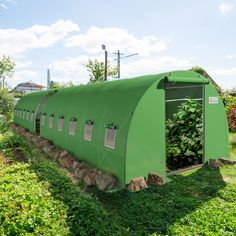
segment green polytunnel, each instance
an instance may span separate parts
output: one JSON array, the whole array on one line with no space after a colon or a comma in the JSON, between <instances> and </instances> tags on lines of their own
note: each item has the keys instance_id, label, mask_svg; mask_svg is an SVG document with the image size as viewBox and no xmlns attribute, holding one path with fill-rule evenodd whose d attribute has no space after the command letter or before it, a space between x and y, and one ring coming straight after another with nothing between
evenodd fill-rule
<instances>
[{"instance_id":1,"label":"green polytunnel","mask_svg":"<svg viewBox=\"0 0 236 236\"><path fill-rule=\"evenodd\" d=\"M15 123L27 129L33 133L39 133L41 137L49 140L59 147L68 151L77 158L114 175L119 180L120 186L124 186L132 179L139 176L147 177L148 173L154 172L166 178L166 148L165 125L167 117L174 113L183 100L192 98L201 101L203 105L204 141L204 148L203 163L210 159L229 158L228 137L228 124L223 104L215 88L208 79L194 72L186 71L171 72L134 78L84 85L68 88L31 93L21 98L16 106L15 115Z\"/></svg>"}]
</instances>

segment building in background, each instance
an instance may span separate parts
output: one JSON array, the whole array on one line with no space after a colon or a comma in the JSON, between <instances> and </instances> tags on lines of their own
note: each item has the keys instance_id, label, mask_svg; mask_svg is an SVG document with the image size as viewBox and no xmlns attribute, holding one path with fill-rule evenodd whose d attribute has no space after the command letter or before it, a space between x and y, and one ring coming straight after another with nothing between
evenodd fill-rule
<instances>
[{"instance_id":1,"label":"building in background","mask_svg":"<svg viewBox=\"0 0 236 236\"><path fill-rule=\"evenodd\" d=\"M28 93L40 91L44 89L44 86L40 85L30 82L24 82L26 83L21 83L17 85L14 89L15 92L18 93L28 94Z\"/></svg>"}]
</instances>

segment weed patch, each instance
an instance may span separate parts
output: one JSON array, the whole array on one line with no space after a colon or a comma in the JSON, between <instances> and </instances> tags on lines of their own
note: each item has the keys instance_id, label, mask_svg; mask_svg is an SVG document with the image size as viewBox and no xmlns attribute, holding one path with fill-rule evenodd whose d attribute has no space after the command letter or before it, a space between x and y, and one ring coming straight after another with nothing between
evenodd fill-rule
<instances>
[{"instance_id":1,"label":"weed patch","mask_svg":"<svg viewBox=\"0 0 236 236\"><path fill-rule=\"evenodd\" d=\"M66 209L61 202L56 200L52 197L47 185L44 183L39 181L35 173L32 173L29 169L29 164L15 163L11 165L6 165L0 169L0 235L24 235L28 233L35 235L56 235L59 231L61 235L67 235L69 231L66 221L67 216L66 213Z\"/></svg>"},{"instance_id":2,"label":"weed patch","mask_svg":"<svg viewBox=\"0 0 236 236\"><path fill-rule=\"evenodd\" d=\"M73 184L65 171L59 167L57 163L47 158L19 136L8 133L16 137L4 137L4 147L8 154L19 148L29 163L12 164L12 171L4 172L7 177L5 185L1 184L2 192L6 195L4 199L8 200L0 202L11 217L19 220L11 220L13 226L6 224L3 232L27 232L31 233L32 229L28 224L26 219L33 219L35 230L33 234L49 235L57 229L56 235L105 235L203 235L235 235L236 229L236 185L234 181L236 170L236 166L224 166L219 169L213 170L205 166L200 169L187 172L171 177L171 181L160 187L154 187L137 192L130 192L125 189L112 192L104 192L91 188L85 192L83 186ZM19 204L23 204L24 210L21 217ZM11 199L19 199L15 202L13 201L3 206ZM34 201L29 209L29 201ZM20 178L10 177L19 174ZM13 222L21 222L20 226ZM62 229L58 228L59 221ZM50 216L51 221L47 222ZM226 177L230 181L225 181ZM36 208L39 213L35 213ZM6 219L1 216L1 220Z\"/></svg>"}]
</instances>

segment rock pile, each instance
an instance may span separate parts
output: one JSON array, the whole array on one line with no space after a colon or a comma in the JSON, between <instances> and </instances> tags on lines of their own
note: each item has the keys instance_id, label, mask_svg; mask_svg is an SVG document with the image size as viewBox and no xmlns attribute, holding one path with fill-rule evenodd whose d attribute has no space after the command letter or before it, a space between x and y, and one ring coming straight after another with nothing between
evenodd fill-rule
<instances>
[{"instance_id":1,"label":"rock pile","mask_svg":"<svg viewBox=\"0 0 236 236\"><path fill-rule=\"evenodd\" d=\"M220 159L211 159L209 160L209 164L210 168L215 169L221 167L219 166L228 165L232 165L236 164L236 161L223 158L218 158Z\"/></svg>"},{"instance_id":2,"label":"rock pile","mask_svg":"<svg viewBox=\"0 0 236 236\"><path fill-rule=\"evenodd\" d=\"M12 124L12 128L19 134L26 138L29 142L33 144L42 151L60 164L60 166L66 169L70 172L70 176L72 176L76 181L82 180L89 186L96 186L100 190L107 190L115 188L117 186L117 182L115 178L110 174L101 172L93 167L82 161L77 160L77 159L66 151L58 148L48 141L42 138L38 135L34 135L29 132L24 128Z\"/></svg>"},{"instance_id":3,"label":"rock pile","mask_svg":"<svg viewBox=\"0 0 236 236\"><path fill-rule=\"evenodd\" d=\"M143 176L132 179L128 187L129 190L132 191L136 191L147 188L150 186L163 186L165 183L164 178L155 173L149 173L147 181L145 179Z\"/></svg>"},{"instance_id":4,"label":"rock pile","mask_svg":"<svg viewBox=\"0 0 236 236\"><path fill-rule=\"evenodd\" d=\"M39 135L35 135L29 132L24 128L14 125L11 127L19 134L25 137L29 142L33 144L39 149L59 163L61 167L66 169L69 173L69 174L73 181L78 181L82 180L89 186L96 186L100 190L109 190L115 188L117 185L117 181L111 174L103 172L89 165L83 161L79 161L65 150L60 149L55 146L49 141L40 137ZM136 191L144 189L150 186L161 186L165 184L163 177L162 177L155 173L149 173L147 181L143 176L132 179L127 188L131 191Z\"/></svg>"}]
</instances>

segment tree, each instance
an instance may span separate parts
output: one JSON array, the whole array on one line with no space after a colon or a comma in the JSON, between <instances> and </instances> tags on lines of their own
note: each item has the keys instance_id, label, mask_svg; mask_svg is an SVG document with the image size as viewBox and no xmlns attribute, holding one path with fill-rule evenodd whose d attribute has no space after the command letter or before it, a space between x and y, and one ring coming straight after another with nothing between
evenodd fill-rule
<instances>
[{"instance_id":1,"label":"tree","mask_svg":"<svg viewBox=\"0 0 236 236\"><path fill-rule=\"evenodd\" d=\"M64 83L62 83L54 81L51 81L50 89L51 87L51 89L55 89L64 88L77 86L71 81Z\"/></svg>"},{"instance_id":2,"label":"tree","mask_svg":"<svg viewBox=\"0 0 236 236\"><path fill-rule=\"evenodd\" d=\"M3 83L2 82L2 86L4 89L5 82L5 78L8 77L12 77L14 72L15 62L10 59L11 58L4 55L0 61L0 79L1 79Z\"/></svg>"},{"instance_id":3,"label":"tree","mask_svg":"<svg viewBox=\"0 0 236 236\"><path fill-rule=\"evenodd\" d=\"M105 67L104 62L102 62L96 59L93 60L89 59L87 64L85 65L89 73L90 81L90 83L101 82L105 81L104 80L105 71ZM116 67L110 66L108 63L107 72L107 76L109 77L116 78L118 72L118 68Z\"/></svg>"},{"instance_id":4,"label":"tree","mask_svg":"<svg viewBox=\"0 0 236 236\"><path fill-rule=\"evenodd\" d=\"M215 87L219 94L222 94L222 89L220 87L212 78L204 69L198 66L194 66L196 67L193 67L189 70L197 73L198 73L209 79Z\"/></svg>"},{"instance_id":5,"label":"tree","mask_svg":"<svg viewBox=\"0 0 236 236\"><path fill-rule=\"evenodd\" d=\"M7 122L11 121L11 120L13 116L14 105L15 103L14 97L13 95L8 93L7 89L4 88L5 82L5 78L8 77L12 77L14 72L15 62L10 59L10 57L4 56L0 60L0 83L2 79L2 87L0 84L0 113L3 117L1 121L1 123L6 121Z\"/></svg>"},{"instance_id":6,"label":"tree","mask_svg":"<svg viewBox=\"0 0 236 236\"><path fill-rule=\"evenodd\" d=\"M0 89L0 114L4 116L5 121L9 122L10 121L12 120L14 107L15 103L15 100L13 94L8 93L7 89Z\"/></svg>"},{"instance_id":7,"label":"tree","mask_svg":"<svg viewBox=\"0 0 236 236\"><path fill-rule=\"evenodd\" d=\"M58 82L51 81L50 88L53 89L63 88L63 86Z\"/></svg>"}]
</instances>

